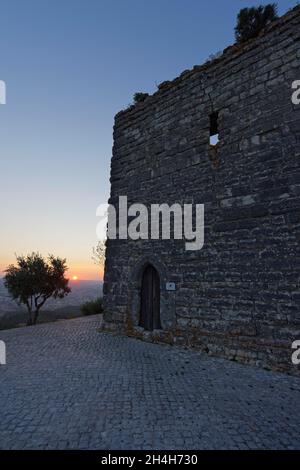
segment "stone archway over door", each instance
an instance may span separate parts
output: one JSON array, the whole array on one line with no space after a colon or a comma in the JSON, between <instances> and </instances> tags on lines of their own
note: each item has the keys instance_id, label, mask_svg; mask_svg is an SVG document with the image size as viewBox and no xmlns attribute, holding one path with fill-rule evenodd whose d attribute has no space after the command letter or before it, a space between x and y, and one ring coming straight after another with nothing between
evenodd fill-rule
<instances>
[{"instance_id":1,"label":"stone archway over door","mask_svg":"<svg viewBox=\"0 0 300 470\"><path fill-rule=\"evenodd\" d=\"M152 265L148 265L144 270L142 277L141 290L141 298L140 321L140 326L144 328L145 330L152 331L157 329L161 329L160 312L160 280L159 275L157 271Z\"/></svg>"}]
</instances>

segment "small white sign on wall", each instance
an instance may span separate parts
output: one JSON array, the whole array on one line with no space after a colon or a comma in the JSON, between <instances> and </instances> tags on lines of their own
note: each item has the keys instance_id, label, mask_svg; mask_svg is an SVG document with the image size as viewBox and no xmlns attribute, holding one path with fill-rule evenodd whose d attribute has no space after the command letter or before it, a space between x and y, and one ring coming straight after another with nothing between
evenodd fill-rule
<instances>
[{"instance_id":1,"label":"small white sign on wall","mask_svg":"<svg viewBox=\"0 0 300 470\"><path fill-rule=\"evenodd\" d=\"M176 284L173 282L169 282L167 283L166 284L166 290L169 291L176 291Z\"/></svg>"}]
</instances>

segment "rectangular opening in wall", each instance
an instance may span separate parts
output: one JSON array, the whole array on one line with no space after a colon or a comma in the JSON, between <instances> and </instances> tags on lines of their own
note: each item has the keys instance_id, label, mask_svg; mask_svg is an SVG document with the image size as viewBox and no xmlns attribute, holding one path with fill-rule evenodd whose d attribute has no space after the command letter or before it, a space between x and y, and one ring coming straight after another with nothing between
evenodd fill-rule
<instances>
[{"instance_id":1,"label":"rectangular opening in wall","mask_svg":"<svg viewBox=\"0 0 300 470\"><path fill-rule=\"evenodd\" d=\"M210 145L217 145L219 141L219 134L218 123L219 113L217 112L215 112L210 115Z\"/></svg>"}]
</instances>

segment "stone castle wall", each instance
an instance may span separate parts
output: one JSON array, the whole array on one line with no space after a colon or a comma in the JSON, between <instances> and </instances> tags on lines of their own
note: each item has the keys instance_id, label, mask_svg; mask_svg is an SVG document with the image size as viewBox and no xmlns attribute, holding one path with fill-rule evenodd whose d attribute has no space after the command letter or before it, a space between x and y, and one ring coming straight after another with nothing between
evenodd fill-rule
<instances>
[{"instance_id":1,"label":"stone castle wall","mask_svg":"<svg viewBox=\"0 0 300 470\"><path fill-rule=\"evenodd\" d=\"M111 165L111 204L117 204L119 195L127 195L129 203L205 204L205 244L201 251L186 251L184 241L108 240L104 285L105 319L106 328L138 335L154 341L160 340L194 347L212 354L280 370L296 371L291 362L291 342L300 338L300 106L291 104L292 82L300 79L300 7L283 17L258 38L243 45L230 47L219 59L185 72L174 81L162 83L157 92L142 103L118 114L115 121L113 155ZM161 281L161 310L162 332L144 333L138 326L141 274L148 262L158 269ZM210 114L218 111L220 141L217 152L212 154L209 143L210 129ZM176 291L166 291L166 282L176 282Z\"/></svg>"}]
</instances>

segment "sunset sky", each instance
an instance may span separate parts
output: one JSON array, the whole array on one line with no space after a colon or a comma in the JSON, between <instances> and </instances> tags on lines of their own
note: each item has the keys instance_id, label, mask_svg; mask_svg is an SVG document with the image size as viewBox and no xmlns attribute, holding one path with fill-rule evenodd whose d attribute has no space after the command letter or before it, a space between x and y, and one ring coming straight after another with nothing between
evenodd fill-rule
<instances>
[{"instance_id":1,"label":"sunset sky","mask_svg":"<svg viewBox=\"0 0 300 470\"><path fill-rule=\"evenodd\" d=\"M237 13L240 8L266 2L239 0L225 1L175 0L0 0L0 79L7 83L7 105L0 105L0 191L1 200L0 263L0 275L8 264L14 261L14 253L25 254L32 251L38 251L45 255L49 253L67 258L70 277L76 276L80 279L99 279L102 275L91 259L92 246L96 244L96 209L99 204L107 202L109 194L109 178L112 138L113 116L128 105L136 91L154 92L160 82L174 78L184 70L205 61L209 56L234 42L234 27ZM280 15L295 5L296 1L277 1Z\"/></svg>"}]
</instances>

